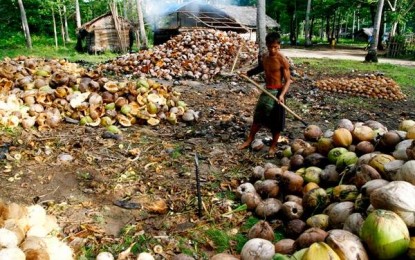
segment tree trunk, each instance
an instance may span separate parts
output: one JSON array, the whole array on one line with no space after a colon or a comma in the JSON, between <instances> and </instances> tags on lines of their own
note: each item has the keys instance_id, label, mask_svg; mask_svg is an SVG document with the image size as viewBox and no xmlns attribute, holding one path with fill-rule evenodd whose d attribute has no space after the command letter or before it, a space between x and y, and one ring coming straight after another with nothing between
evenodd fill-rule
<instances>
[{"instance_id":1,"label":"tree trunk","mask_svg":"<svg viewBox=\"0 0 415 260\"><path fill-rule=\"evenodd\" d=\"M142 0L137 0L137 8L138 22L140 35L141 49L147 49L148 47L148 41L145 29L145 27L142 9Z\"/></svg>"},{"instance_id":2,"label":"tree trunk","mask_svg":"<svg viewBox=\"0 0 415 260\"><path fill-rule=\"evenodd\" d=\"M68 27L67 16L66 7L67 6L63 5L63 9L64 21L65 37L65 41L68 42L70 42L70 39Z\"/></svg>"},{"instance_id":3,"label":"tree trunk","mask_svg":"<svg viewBox=\"0 0 415 260\"><path fill-rule=\"evenodd\" d=\"M377 48L379 37L379 32L381 21L384 3L384 0L379 0L375 17L375 20L373 28L373 39L370 44L370 49L369 47L368 53L365 58L365 61L370 62L378 62L377 53Z\"/></svg>"},{"instance_id":4,"label":"tree trunk","mask_svg":"<svg viewBox=\"0 0 415 260\"><path fill-rule=\"evenodd\" d=\"M79 0L75 0L75 4L76 20L76 24L77 28L80 28L82 26L81 23L81 16L80 11Z\"/></svg>"},{"instance_id":5,"label":"tree trunk","mask_svg":"<svg viewBox=\"0 0 415 260\"><path fill-rule=\"evenodd\" d=\"M290 44L293 46L295 46L297 42L296 31L296 13L295 2L292 6L290 3L287 7L287 11L290 21L289 23L290 27Z\"/></svg>"},{"instance_id":6,"label":"tree trunk","mask_svg":"<svg viewBox=\"0 0 415 260\"><path fill-rule=\"evenodd\" d=\"M310 46L312 45L311 41L310 32L310 20L311 4L311 0L308 0L307 3L306 17L305 22L305 46Z\"/></svg>"},{"instance_id":7,"label":"tree trunk","mask_svg":"<svg viewBox=\"0 0 415 260\"><path fill-rule=\"evenodd\" d=\"M310 29L309 40L312 45L313 32L315 24L315 17L313 16L310 23Z\"/></svg>"},{"instance_id":8,"label":"tree trunk","mask_svg":"<svg viewBox=\"0 0 415 260\"><path fill-rule=\"evenodd\" d=\"M326 16L326 29L325 27L326 32L327 42L330 43L330 16L328 13Z\"/></svg>"},{"instance_id":9,"label":"tree trunk","mask_svg":"<svg viewBox=\"0 0 415 260\"><path fill-rule=\"evenodd\" d=\"M265 0L258 0L257 11L257 41L259 45L259 54L262 55L265 51L266 53L266 45L265 41L266 33L266 28L265 9Z\"/></svg>"},{"instance_id":10,"label":"tree trunk","mask_svg":"<svg viewBox=\"0 0 415 260\"><path fill-rule=\"evenodd\" d=\"M32 49L32 44L30 32L27 20L26 14L23 3L23 0L18 0L19 7L21 16L22 24L22 26L24 33L26 41L26 44L27 48Z\"/></svg>"},{"instance_id":11,"label":"tree trunk","mask_svg":"<svg viewBox=\"0 0 415 260\"><path fill-rule=\"evenodd\" d=\"M54 36L55 44L55 48L58 49L58 41L57 34L56 21L54 11L53 5L52 7L52 16L53 22Z\"/></svg>"},{"instance_id":12,"label":"tree trunk","mask_svg":"<svg viewBox=\"0 0 415 260\"><path fill-rule=\"evenodd\" d=\"M64 25L62 11L60 5L60 3L58 3L58 10L61 26L61 32L63 44L64 48L65 46L65 34Z\"/></svg>"}]
</instances>

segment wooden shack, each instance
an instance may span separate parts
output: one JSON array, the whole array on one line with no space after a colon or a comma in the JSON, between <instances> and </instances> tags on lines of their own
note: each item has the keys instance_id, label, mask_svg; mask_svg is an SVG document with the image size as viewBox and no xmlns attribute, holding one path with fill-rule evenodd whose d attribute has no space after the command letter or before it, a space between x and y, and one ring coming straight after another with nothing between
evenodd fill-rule
<instances>
[{"instance_id":1,"label":"wooden shack","mask_svg":"<svg viewBox=\"0 0 415 260\"><path fill-rule=\"evenodd\" d=\"M101 53L106 51L117 52L125 52L131 48L134 38L133 28L129 21L110 12L109 12L94 19L82 25L82 26L77 32L77 44L76 49L79 51L85 51L89 53Z\"/></svg>"},{"instance_id":2,"label":"wooden shack","mask_svg":"<svg viewBox=\"0 0 415 260\"><path fill-rule=\"evenodd\" d=\"M154 30L154 44L160 44L166 41L172 36L179 34L180 31L191 30L198 28L208 28L227 31L235 31L239 33L250 33L256 30L256 7L247 7L228 5L218 6L205 3L198 1L193 1L180 4L172 4L165 7L164 11L157 14L156 22ZM278 24L271 18L267 16L266 19L266 24L268 28L273 28L278 27Z\"/></svg>"}]
</instances>

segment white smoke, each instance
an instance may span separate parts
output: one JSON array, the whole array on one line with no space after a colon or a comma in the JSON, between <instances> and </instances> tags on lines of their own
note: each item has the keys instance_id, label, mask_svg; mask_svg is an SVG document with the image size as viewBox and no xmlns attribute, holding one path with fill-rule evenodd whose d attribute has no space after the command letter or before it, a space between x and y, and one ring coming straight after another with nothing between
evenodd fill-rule
<instances>
[{"instance_id":1,"label":"white smoke","mask_svg":"<svg viewBox=\"0 0 415 260\"><path fill-rule=\"evenodd\" d=\"M192 2L195 2L195 0L156 0L158 1L152 0L144 0L144 13L147 22L153 25L157 22L162 15L166 13L171 6L184 4ZM196 0L196 1L213 5L238 5L239 0Z\"/></svg>"}]
</instances>

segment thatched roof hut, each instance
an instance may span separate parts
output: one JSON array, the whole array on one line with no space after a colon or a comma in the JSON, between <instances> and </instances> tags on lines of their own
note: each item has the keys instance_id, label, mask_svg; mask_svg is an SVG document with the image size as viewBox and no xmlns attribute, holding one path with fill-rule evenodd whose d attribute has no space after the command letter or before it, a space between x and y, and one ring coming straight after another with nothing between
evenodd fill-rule
<instances>
[{"instance_id":1,"label":"thatched roof hut","mask_svg":"<svg viewBox=\"0 0 415 260\"><path fill-rule=\"evenodd\" d=\"M252 30L256 30L257 22L256 17L257 19L257 8L252 6L245 6L225 5L216 6L218 7L218 8L226 13L231 17L237 22L246 27ZM270 29L276 28L280 26L279 25L275 20L268 16L266 16L266 27Z\"/></svg>"},{"instance_id":2,"label":"thatched roof hut","mask_svg":"<svg viewBox=\"0 0 415 260\"><path fill-rule=\"evenodd\" d=\"M157 18L154 31L154 36L155 44L161 43L167 40L173 35L177 34L181 31L185 30L189 30L197 28L209 28L227 31L235 31L241 33L249 33L256 30L256 7L250 7L234 6L230 5L216 6L198 1L193 1L180 4L172 4L165 6L163 11L155 15ZM266 19L266 24L268 28L274 28L279 26L273 19L267 16Z\"/></svg>"},{"instance_id":3,"label":"thatched roof hut","mask_svg":"<svg viewBox=\"0 0 415 260\"><path fill-rule=\"evenodd\" d=\"M131 48L133 41L134 35L132 26L129 21L121 17L114 15L111 11L94 19L82 25L82 26L77 32L77 36L78 40L76 48L79 51L86 51L90 53L100 53L105 51L124 52ZM83 45L82 41L86 41L85 45Z\"/></svg>"}]
</instances>

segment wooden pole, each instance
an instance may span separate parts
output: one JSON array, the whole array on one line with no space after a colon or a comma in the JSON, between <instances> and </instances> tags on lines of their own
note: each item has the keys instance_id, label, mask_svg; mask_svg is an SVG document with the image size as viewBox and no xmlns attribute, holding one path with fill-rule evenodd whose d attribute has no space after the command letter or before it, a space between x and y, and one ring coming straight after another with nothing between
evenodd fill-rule
<instances>
[{"instance_id":1,"label":"wooden pole","mask_svg":"<svg viewBox=\"0 0 415 260\"><path fill-rule=\"evenodd\" d=\"M266 94L271 97L283 107L291 114L297 119L301 122L306 126L308 126L308 123L306 122L300 117L295 113L287 106L283 103L280 103L278 99L271 93L264 88L262 87L256 82L247 76L243 74L238 74L242 77L247 80L255 86Z\"/></svg>"}]
</instances>

